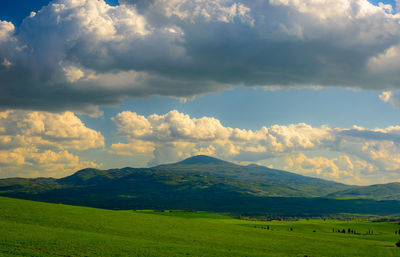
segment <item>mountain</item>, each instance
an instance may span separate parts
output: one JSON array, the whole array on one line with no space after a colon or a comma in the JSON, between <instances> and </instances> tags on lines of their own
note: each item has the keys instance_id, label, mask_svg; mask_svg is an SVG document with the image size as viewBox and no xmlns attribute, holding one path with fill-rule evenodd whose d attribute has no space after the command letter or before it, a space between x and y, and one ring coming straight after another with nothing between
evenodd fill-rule
<instances>
[{"instance_id":1,"label":"mountain","mask_svg":"<svg viewBox=\"0 0 400 257\"><path fill-rule=\"evenodd\" d=\"M285 171L278 170L256 165L242 166L207 156L201 155L189 158L177 163L165 164L150 168L129 168L102 170L89 168L81 170L71 175L60 179L48 178L27 179L23 178L0 179L0 195L24 199L80 205L114 209L188 209L236 213L259 214L272 213L286 215L313 215L341 213L395 214L400 213L400 201L380 201L368 199L351 199L341 200L335 199L355 190L359 190L358 198L369 198L364 196L369 191L363 187L356 187L321 179L307 177ZM387 196L395 189L388 189ZM394 199L385 196L385 200Z\"/></svg>"},{"instance_id":2,"label":"mountain","mask_svg":"<svg viewBox=\"0 0 400 257\"><path fill-rule=\"evenodd\" d=\"M198 155L186 159L182 161L177 163L178 164L184 165L203 164L228 164L230 163L216 158L204 155Z\"/></svg>"},{"instance_id":3,"label":"mountain","mask_svg":"<svg viewBox=\"0 0 400 257\"><path fill-rule=\"evenodd\" d=\"M201 155L188 158L178 163L162 165L152 168L160 174L168 174L171 176L191 176L192 182L200 180L192 177L192 175L201 175L204 177L220 180L225 184L236 185L236 190L259 196L277 196L282 197L286 196L307 197L320 197L340 190L344 190L350 188L350 186L339 183L316 178L312 178L285 171L278 170L256 165L243 166L224 161L211 157Z\"/></svg>"}]
</instances>

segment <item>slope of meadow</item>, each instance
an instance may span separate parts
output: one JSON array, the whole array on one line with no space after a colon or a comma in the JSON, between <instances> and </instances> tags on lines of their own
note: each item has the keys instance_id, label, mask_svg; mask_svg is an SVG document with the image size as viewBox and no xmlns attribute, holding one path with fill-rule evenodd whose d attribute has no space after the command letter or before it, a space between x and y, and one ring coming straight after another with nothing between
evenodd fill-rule
<instances>
[{"instance_id":1,"label":"slope of meadow","mask_svg":"<svg viewBox=\"0 0 400 257\"><path fill-rule=\"evenodd\" d=\"M323 220L319 219L292 221L254 221L234 219L216 214L197 212L193 213L140 211L116 211L28 201L0 197L0 255L5 256L283 256L347 256L370 256L379 257L400 256L400 249L393 244L400 238L393 231L400 229L397 223L384 222ZM359 235L338 233L331 230L348 229L357 230ZM371 229L375 235L366 235Z\"/></svg>"}]
</instances>

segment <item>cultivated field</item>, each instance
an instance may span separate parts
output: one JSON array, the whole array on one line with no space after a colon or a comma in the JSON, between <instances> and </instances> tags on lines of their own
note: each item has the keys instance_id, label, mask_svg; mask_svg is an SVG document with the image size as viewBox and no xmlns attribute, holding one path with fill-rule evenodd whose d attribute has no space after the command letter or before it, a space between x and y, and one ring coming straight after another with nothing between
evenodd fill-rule
<instances>
[{"instance_id":1,"label":"cultivated field","mask_svg":"<svg viewBox=\"0 0 400 257\"><path fill-rule=\"evenodd\" d=\"M0 197L0 255L5 256L171 256L283 256L314 257L321 256L350 257L354 256L367 257L380 257L400 256L400 249L394 245L400 238L395 231L400 229L400 224L387 222L373 222L365 220L357 220L347 221L315 219L294 221L256 221L235 219L215 214L197 212L193 213L141 211L116 211L27 201ZM357 234L348 234L349 229ZM347 233L337 233L343 230Z\"/></svg>"}]
</instances>

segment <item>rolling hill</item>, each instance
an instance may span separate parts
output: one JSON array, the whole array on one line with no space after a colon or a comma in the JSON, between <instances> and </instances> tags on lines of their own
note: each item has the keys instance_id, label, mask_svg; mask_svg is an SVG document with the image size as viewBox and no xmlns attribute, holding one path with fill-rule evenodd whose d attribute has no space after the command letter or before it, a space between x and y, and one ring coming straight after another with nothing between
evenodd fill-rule
<instances>
[{"instance_id":1,"label":"rolling hill","mask_svg":"<svg viewBox=\"0 0 400 257\"><path fill-rule=\"evenodd\" d=\"M80 205L113 209L188 209L223 212L258 214L273 213L283 215L318 215L347 212L352 213L385 214L400 214L400 202L395 201L400 194L398 187L387 187L384 195L371 193L370 187L360 187L347 185L321 179L307 177L285 171L277 170L255 165L244 166L238 165L211 157L201 155L192 157L176 163L160 165L152 168L127 168L106 170L90 169L83 169L70 176L59 179L47 178L26 179L22 178L12 178L0 180L0 195L24 199ZM352 192L361 192L352 198L372 198L370 199L351 199L339 200L333 198L344 198ZM386 184L379 187L386 188Z\"/></svg>"}]
</instances>

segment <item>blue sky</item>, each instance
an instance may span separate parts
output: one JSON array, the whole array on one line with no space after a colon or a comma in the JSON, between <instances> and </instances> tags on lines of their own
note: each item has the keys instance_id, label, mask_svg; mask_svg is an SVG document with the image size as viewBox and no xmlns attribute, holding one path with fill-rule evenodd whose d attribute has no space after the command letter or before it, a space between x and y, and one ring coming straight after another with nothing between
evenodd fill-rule
<instances>
[{"instance_id":1,"label":"blue sky","mask_svg":"<svg viewBox=\"0 0 400 257\"><path fill-rule=\"evenodd\" d=\"M195 154L207 154L242 164L257 163L306 175L355 184L369 184L400 181L400 110L399 77L400 65L397 61L400 56L400 26L395 1L375 1L355 0L350 2L329 0L323 5L306 1L237 1L204 0L197 3L183 0L172 3L137 1L123 0L121 6L115 1L79 0L55 0L52 5L44 8L50 1L21 1L2 1L0 11L0 93L0 177L21 176L64 176L87 166L102 168L150 166L165 162L173 162Z\"/></svg>"}]
</instances>

